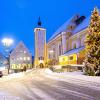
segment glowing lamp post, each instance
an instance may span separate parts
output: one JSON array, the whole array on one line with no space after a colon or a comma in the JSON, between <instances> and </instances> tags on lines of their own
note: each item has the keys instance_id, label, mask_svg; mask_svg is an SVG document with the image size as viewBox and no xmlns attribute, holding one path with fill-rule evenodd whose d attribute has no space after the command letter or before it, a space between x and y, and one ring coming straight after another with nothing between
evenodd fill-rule
<instances>
[{"instance_id":1,"label":"glowing lamp post","mask_svg":"<svg viewBox=\"0 0 100 100\"><path fill-rule=\"evenodd\" d=\"M12 39L4 38L2 41L3 45L6 47L8 47L12 45L13 44L13 40Z\"/></svg>"},{"instance_id":2,"label":"glowing lamp post","mask_svg":"<svg viewBox=\"0 0 100 100\"><path fill-rule=\"evenodd\" d=\"M13 44L13 40L9 38L4 38L2 41L5 51L6 54L5 55L8 59L8 67L7 65L8 71L8 75L9 73L10 65L9 58L10 50L9 49L12 44Z\"/></svg>"}]
</instances>

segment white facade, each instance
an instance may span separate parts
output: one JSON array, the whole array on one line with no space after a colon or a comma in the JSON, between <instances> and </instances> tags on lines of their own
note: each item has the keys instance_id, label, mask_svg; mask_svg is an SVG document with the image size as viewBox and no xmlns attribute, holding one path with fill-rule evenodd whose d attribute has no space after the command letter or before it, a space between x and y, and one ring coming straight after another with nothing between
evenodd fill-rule
<instances>
[{"instance_id":1,"label":"white facade","mask_svg":"<svg viewBox=\"0 0 100 100\"><path fill-rule=\"evenodd\" d=\"M10 69L14 69L12 70L16 69L20 69L19 70L24 68L25 66L26 68L27 69L32 68L32 56L28 49L27 48L24 44L23 42L20 42L15 49L11 52L10 57Z\"/></svg>"},{"instance_id":2,"label":"white facade","mask_svg":"<svg viewBox=\"0 0 100 100\"><path fill-rule=\"evenodd\" d=\"M46 29L41 27L41 23L39 18L38 27L34 29L35 39L35 55L34 64L35 66L39 66L41 64L45 65L46 55Z\"/></svg>"}]
</instances>

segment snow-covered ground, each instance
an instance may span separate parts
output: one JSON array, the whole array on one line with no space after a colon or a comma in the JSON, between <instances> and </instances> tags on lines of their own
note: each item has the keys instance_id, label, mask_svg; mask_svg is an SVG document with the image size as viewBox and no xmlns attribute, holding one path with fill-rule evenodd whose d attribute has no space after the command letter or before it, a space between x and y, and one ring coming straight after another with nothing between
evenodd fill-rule
<instances>
[{"instance_id":1,"label":"snow-covered ground","mask_svg":"<svg viewBox=\"0 0 100 100\"><path fill-rule=\"evenodd\" d=\"M83 75L82 72L75 72L59 73L55 73L48 69L35 69L26 72L16 73L4 77L0 79L5 80L3 79L7 80L8 78L8 81L4 82L0 81L0 100L99 100L100 96L99 97L100 89L100 81L98 84L96 81L96 83L91 80L92 81L88 81L88 80L84 78L88 76ZM9 80L10 78L12 80ZM89 75L88 77L90 78ZM92 77L95 78L97 77Z\"/></svg>"},{"instance_id":2,"label":"snow-covered ground","mask_svg":"<svg viewBox=\"0 0 100 100\"><path fill-rule=\"evenodd\" d=\"M23 100L21 99L20 98L20 97L13 96L5 92L0 92L0 100Z\"/></svg>"},{"instance_id":3,"label":"snow-covered ground","mask_svg":"<svg viewBox=\"0 0 100 100\"><path fill-rule=\"evenodd\" d=\"M46 70L44 71L46 75L48 78L52 78L60 81L65 81L70 83L77 84L81 86L87 86L91 88L93 88L99 90L100 90L100 77L94 76L87 76L82 74L84 73L79 71L75 72L71 72L61 73L52 72L52 71L48 69L44 69Z\"/></svg>"},{"instance_id":4,"label":"snow-covered ground","mask_svg":"<svg viewBox=\"0 0 100 100\"><path fill-rule=\"evenodd\" d=\"M28 70L25 72L13 73L6 76L1 77L0 80L1 81L5 81L13 79L17 79L15 78L19 79L17 78L23 78L26 74L30 73L33 69L29 69L31 70Z\"/></svg>"},{"instance_id":5,"label":"snow-covered ground","mask_svg":"<svg viewBox=\"0 0 100 100\"><path fill-rule=\"evenodd\" d=\"M82 74L84 73L80 71L70 72L63 72L61 73L53 72L49 69L47 69L43 70L38 70L38 73L40 71L41 74L41 72L45 74L43 75L50 77L51 78L55 78L60 80L64 79L66 82L66 78L74 79L78 80L79 79L84 81L88 81L93 82L100 83L100 77L94 76L87 76ZM0 81L2 79L9 79L7 80L14 78L22 78L23 77L28 73L32 72L32 70L26 70L28 71L24 72L10 74L7 76L3 76L1 79L0 77Z\"/></svg>"},{"instance_id":6,"label":"snow-covered ground","mask_svg":"<svg viewBox=\"0 0 100 100\"><path fill-rule=\"evenodd\" d=\"M41 72L45 74L44 75L49 77L59 79L60 80L65 79L66 82L66 78L74 79L78 80L79 79L84 81L88 81L93 82L100 83L100 77L94 76L87 76L82 74L84 73L80 71L70 72L63 72L61 73L53 72L49 69L47 69L43 70L42 71L40 70L37 71L39 72L40 71L41 74ZM4 76L0 79L9 79L16 78L20 78L25 76L25 74L29 73L33 70L26 70L28 71L24 72L9 74L8 76Z\"/></svg>"},{"instance_id":7,"label":"snow-covered ground","mask_svg":"<svg viewBox=\"0 0 100 100\"><path fill-rule=\"evenodd\" d=\"M51 70L47 69L45 69L45 73L49 75L60 76L62 76L66 77L67 76L71 78L79 79L89 81L100 83L100 77L98 76L89 76L82 74L84 73L80 71L68 72L61 72L63 73L52 72Z\"/></svg>"}]
</instances>

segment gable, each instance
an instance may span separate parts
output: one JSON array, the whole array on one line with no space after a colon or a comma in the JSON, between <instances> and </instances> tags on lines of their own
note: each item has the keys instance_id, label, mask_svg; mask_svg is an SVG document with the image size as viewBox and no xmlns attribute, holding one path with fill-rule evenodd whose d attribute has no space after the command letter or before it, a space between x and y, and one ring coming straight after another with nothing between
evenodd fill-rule
<instances>
[{"instance_id":1,"label":"gable","mask_svg":"<svg viewBox=\"0 0 100 100\"><path fill-rule=\"evenodd\" d=\"M27 55L31 56L31 54L28 49L22 41L21 41L11 53L10 56L14 55L18 54L17 55L22 53L26 53Z\"/></svg>"}]
</instances>

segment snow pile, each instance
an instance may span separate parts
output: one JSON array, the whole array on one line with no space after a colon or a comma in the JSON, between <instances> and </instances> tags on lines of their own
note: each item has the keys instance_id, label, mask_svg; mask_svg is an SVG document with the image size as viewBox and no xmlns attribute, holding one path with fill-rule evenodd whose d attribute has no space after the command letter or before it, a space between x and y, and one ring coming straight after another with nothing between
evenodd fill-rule
<instances>
[{"instance_id":1,"label":"snow pile","mask_svg":"<svg viewBox=\"0 0 100 100\"><path fill-rule=\"evenodd\" d=\"M81 83L83 81L96 83L100 84L100 77L94 76L89 76L83 75L83 72L77 71L73 72L69 72L59 73L53 72L49 69L45 69L44 74L45 72L46 76L50 77L48 78L53 78L61 80L64 79L65 82L67 79L68 79L72 81L74 80L78 81L79 79Z\"/></svg>"},{"instance_id":2,"label":"snow pile","mask_svg":"<svg viewBox=\"0 0 100 100\"><path fill-rule=\"evenodd\" d=\"M48 74L57 75L77 75L75 76L80 75L85 76L82 74L84 73L80 71L68 72L59 72L61 73L54 72L49 69L45 69L44 72Z\"/></svg>"},{"instance_id":3,"label":"snow pile","mask_svg":"<svg viewBox=\"0 0 100 100\"><path fill-rule=\"evenodd\" d=\"M4 79L6 79L9 78L7 79L17 78L25 76L25 74L29 73L33 71L34 70L30 69L25 72L22 72L10 74L7 76L3 76Z\"/></svg>"},{"instance_id":4,"label":"snow pile","mask_svg":"<svg viewBox=\"0 0 100 100\"><path fill-rule=\"evenodd\" d=\"M11 95L5 92L1 92L0 95L0 100L23 100L19 97L11 96Z\"/></svg>"},{"instance_id":5,"label":"snow pile","mask_svg":"<svg viewBox=\"0 0 100 100\"><path fill-rule=\"evenodd\" d=\"M59 74L64 75L68 75L79 76L79 75L83 76L83 72L79 71L75 71L73 72L68 72L60 73ZM55 73L57 74L59 73L57 73Z\"/></svg>"},{"instance_id":6,"label":"snow pile","mask_svg":"<svg viewBox=\"0 0 100 100\"><path fill-rule=\"evenodd\" d=\"M22 78L25 74L24 72L19 72L21 73L16 73L10 74L7 76L2 76L4 77L0 78L0 82L1 82L13 79L16 78L14 79L18 78Z\"/></svg>"},{"instance_id":7,"label":"snow pile","mask_svg":"<svg viewBox=\"0 0 100 100\"><path fill-rule=\"evenodd\" d=\"M48 74L55 74L49 69L45 69L44 72Z\"/></svg>"},{"instance_id":8,"label":"snow pile","mask_svg":"<svg viewBox=\"0 0 100 100\"><path fill-rule=\"evenodd\" d=\"M52 67L56 69L61 69L63 67L59 65L55 65L55 66Z\"/></svg>"},{"instance_id":9,"label":"snow pile","mask_svg":"<svg viewBox=\"0 0 100 100\"><path fill-rule=\"evenodd\" d=\"M23 72L19 72L21 73L14 73L9 75L11 78L22 77L26 74Z\"/></svg>"},{"instance_id":10,"label":"snow pile","mask_svg":"<svg viewBox=\"0 0 100 100\"><path fill-rule=\"evenodd\" d=\"M35 69L29 69L27 70L25 71L27 72L31 72Z\"/></svg>"}]
</instances>

